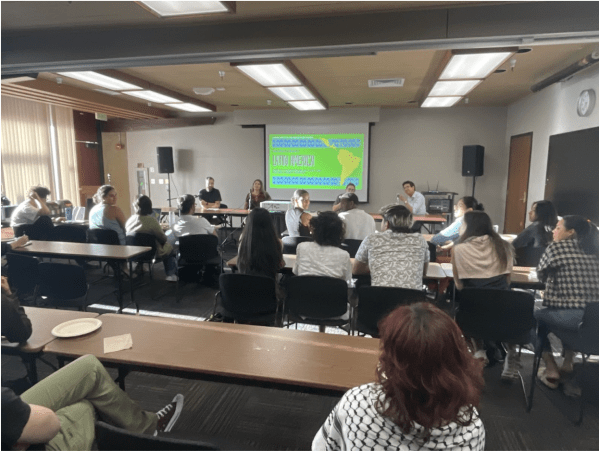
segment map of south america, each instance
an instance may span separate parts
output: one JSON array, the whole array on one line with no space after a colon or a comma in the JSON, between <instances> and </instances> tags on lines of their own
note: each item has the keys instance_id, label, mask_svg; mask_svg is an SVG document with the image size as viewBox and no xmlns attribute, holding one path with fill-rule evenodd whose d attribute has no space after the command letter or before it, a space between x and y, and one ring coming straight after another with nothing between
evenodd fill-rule
<instances>
[{"instance_id":1,"label":"map of south america","mask_svg":"<svg viewBox=\"0 0 599 451\"><path fill-rule=\"evenodd\" d=\"M340 149L338 153L338 160L342 167L340 178L340 184L345 186L345 179L359 166L361 159L345 149Z\"/></svg>"}]
</instances>

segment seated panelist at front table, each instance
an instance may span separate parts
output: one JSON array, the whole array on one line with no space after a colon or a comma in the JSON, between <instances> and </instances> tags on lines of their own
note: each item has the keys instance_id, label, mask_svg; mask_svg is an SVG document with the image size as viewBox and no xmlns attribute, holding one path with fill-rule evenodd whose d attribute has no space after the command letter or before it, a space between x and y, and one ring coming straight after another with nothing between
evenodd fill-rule
<instances>
[{"instance_id":1,"label":"seated panelist at front table","mask_svg":"<svg viewBox=\"0 0 599 451\"><path fill-rule=\"evenodd\" d=\"M414 216L426 214L426 205L424 196L419 192L415 191L415 184L411 181L405 181L402 185L404 191L406 196L398 194L398 203L402 203Z\"/></svg>"},{"instance_id":2,"label":"seated panelist at front table","mask_svg":"<svg viewBox=\"0 0 599 451\"><path fill-rule=\"evenodd\" d=\"M203 208L220 208L222 199L221 196L220 191L214 187L214 178L210 177L206 177L206 188L199 191L199 196L200 202Z\"/></svg>"},{"instance_id":3,"label":"seated panelist at front table","mask_svg":"<svg viewBox=\"0 0 599 451\"><path fill-rule=\"evenodd\" d=\"M341 196L341 199L339 217L345 222L345 239L362 240L366 238L367 236L376 232L376 225L373 216L357 208L359 201L357 195L353 193L346 193Z\"/></svg>"},{"instance_id":4,"label":"seated panelist at front table","mask_svg":"<svg viewBox=\"0 0 599 451\"><path fill-rule=\"evenodd\" d=\"M89 214L89 229L96 229L114 230L117 234L121 245L126 245L125 226L126 220L123 211L116 205L117 201L117 192L113 186L109 185L102 185L94 196L94 201L96 204L91 210Z\"/></svg>"},{"instance_id":5,"label":"seated panelist at front table","mask_svg":"<svg viewBox=\"0 0 599 451\"><path fill-rule=\"evenodd\" d=\"M355 193L356 189L355 185L353 183L349 183L346 187L346 189L345 193L338 195L336 199L332 208L333 211L338 212L341 208L341 197L348 193Z\"/></svg>"},{"instance_id":6,"label":"seated panelist at front table","mask_svg":"<svg viewBox=\"0 0 599 451\"><path fill-rule=\"evenodd\" d=\"M196 209L195 196L188 194L178 198L178 207L180 211L179 220L172 226L172 234L177 238L188 235L209 234L217 235L215 227L208 222L205 218L198 216L194 216Z\"/></svg>"},{"instance_id":7,"label":"seated panelist at front table","mask_svg":"<svg viewBox=\"0 0 599 451\"><path fill-rule=\"evenodd\" d=\"M262 181L260 179L256 179L253 183L252 188L245 198L244 207L245 210L252 210L256 208L260 207L261 202L271 200L271 196L264 190Z\"/></svg>"},{"instance_id":8,"label":"seated panelist at front table","mask_svg":"<svg viewBox=\"0 0 599 451\"><path fill-rule=\"evenodd\" d=\"M313 217L305 211L310 205L310 197L308 191L301 189L295 191L291 199L292 205L294 207L286 212L285 219L288 232L290 237L305 236L310 236L310 219Z\"/></svg>"}]
</instances>

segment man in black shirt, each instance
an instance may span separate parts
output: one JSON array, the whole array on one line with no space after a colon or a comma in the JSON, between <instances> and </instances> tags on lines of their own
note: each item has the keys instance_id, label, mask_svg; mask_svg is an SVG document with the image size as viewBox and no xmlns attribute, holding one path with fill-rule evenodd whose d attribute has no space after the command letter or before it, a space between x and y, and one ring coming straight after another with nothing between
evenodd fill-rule
<instances>
[{"instance_id":1,"label":"man in black shirt","mask_svg":"<svg viewBox=\"0 0 599 451\"><path fill-rule=\"evenodd\" d=\"M206 177L206 188L201 190L199 193L200 202L203 208L220 208L220 204L222 199L219 190L214 188L214 179L211 177Z\"/></svg>"}]
</instances>

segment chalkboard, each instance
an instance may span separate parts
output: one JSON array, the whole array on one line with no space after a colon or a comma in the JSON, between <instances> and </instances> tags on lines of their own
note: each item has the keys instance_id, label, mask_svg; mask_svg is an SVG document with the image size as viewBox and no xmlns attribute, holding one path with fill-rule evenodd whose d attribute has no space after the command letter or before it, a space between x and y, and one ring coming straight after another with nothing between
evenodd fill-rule
<instances>
[{"instance_id":1,"label":"chalkboard","mask_svg":"<svg viewBox=\"0 0 599 451\"><path fill-rule=\"evenodd\" d=\"M582 215L599 225L599 127L550 136L545 193L544 198L553 202L557 210L559 216L572 215Z\"/></svg>"}]
</instances>

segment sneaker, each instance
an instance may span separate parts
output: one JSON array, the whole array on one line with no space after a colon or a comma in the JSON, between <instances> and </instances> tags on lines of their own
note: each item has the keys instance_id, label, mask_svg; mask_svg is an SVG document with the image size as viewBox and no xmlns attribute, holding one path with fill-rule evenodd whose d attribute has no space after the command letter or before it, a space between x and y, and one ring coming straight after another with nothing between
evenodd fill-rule
<instances>
[{"instance_id":1,"label":"sneaker","mask_svg":"<svg viewBox=\"0 0 599 451\"><path fill-rule=\"evenodd\" d=\"M505 358L503 370L501 376L501 380L510 383L519 378L519 373L520 363L519 354L514 349L509 349Z\"/></svg>"},{"instance_id":2,"label":"sneaker","mask_svg":"<svg viewBox=\"0 0 599 451\"><path fill-rule=\"evenodd\" d=\"M169 275L171 276L166 276L165 280L171 282L177 282L177 280L178 280L176 275Z\"/></svg>"},{"instance_id":3,"label":"sneaker","mask_svg":"<svg viewBox=\"0 0 599 451\"><path fill-rule=\"evenodd\" d=\"M489 363L489 361L487 357L486 352L485 350L479 350L474 353L474 358L482 361L483 363L483 367L486 367Z\"/></svg>"},{"instance_id":4,"label":"sneaker","mask_svg":"<svg viewBox=\"0 0 599 451\"><path fill-rule=\"evenodd\" d=\"M157 436L159 432L170 432L173 427L178 419L180 415L183 405L184 398L182 394L177 394L173 399L171 403L167 404L165 407L156 413L157 417L158 417L157 428L153 436Z\"/></svg>"}]
</instances>

